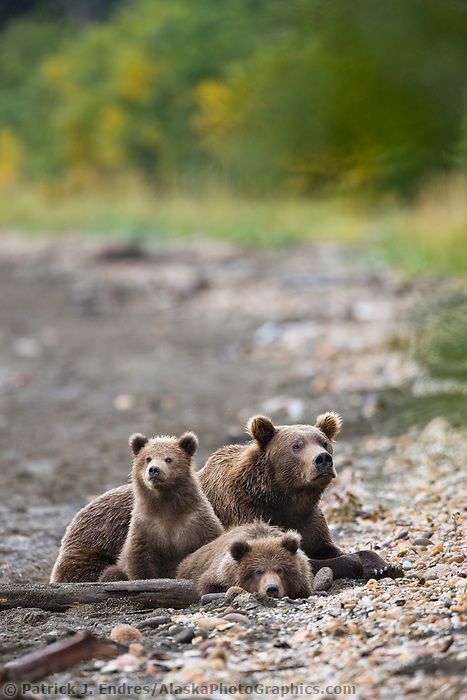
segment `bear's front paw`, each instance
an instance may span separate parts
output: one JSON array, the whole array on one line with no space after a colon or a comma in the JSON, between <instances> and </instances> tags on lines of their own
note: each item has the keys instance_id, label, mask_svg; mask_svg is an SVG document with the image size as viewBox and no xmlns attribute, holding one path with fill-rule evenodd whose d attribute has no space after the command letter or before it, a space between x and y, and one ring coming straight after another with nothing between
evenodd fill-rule
<instances>
[{"instance_id":1,"label":"bear's front paw","mask_svg":"<svg viewBox=\"0 0 467 700\"><path fill-rule=\"evenodd\" d=\"M377 554L373 551L369 550L364 550L356 553L358 556L362 565L363 573L363 578L367 580L372 578L377 580L388 577L389 578L398 578L403 576L403 572L402 568L395 565L388 564Z\"/></svg>"}]
</instances>

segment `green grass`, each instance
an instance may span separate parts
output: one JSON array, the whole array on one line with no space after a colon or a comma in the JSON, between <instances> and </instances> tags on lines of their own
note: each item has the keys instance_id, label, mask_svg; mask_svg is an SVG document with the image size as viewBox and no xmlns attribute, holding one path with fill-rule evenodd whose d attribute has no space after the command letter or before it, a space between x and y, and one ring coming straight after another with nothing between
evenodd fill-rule
<instances>
[{"instance_id":1,"label":"green grass","mask_svg":"<svg viewBox=\"0 0 467 700\"><path fill-rule=\"evenodd\" d=\"M331 198L317 200L284 198L263 200L248 200L217 192L198 198L179 195L159 197L142 187L69 194L45 189L18 187L0 193L0 232L18 231L30 234L55 234L68 233L117 237L126 240L169 240L176 237L195 238L212 237L251 247L270 247L318 241L328 241L363 245L410 274L436 274L465 276L467 271L467 188L464 182L451 181L426 190L416 203L410 206L387 204L369 207L357 202Z\"/></svg>"},{"instance_id":2,"label":"green grass","mask_svg":"<svg viewBox=\"0 0 467 700\"><path fill-rule=\"evenodd\" d=\"M201 198L182 196L158 197L141 189L127 193L107 192L55 196L28 189L19 189L0 194L0 229L12 229L35 233L58 233L69 232L130 237L169 239L175 237L214 237L250 246L273 246L303 242L330 236L329 225L334 229L333 238L342 241L358 240L358 235L342 205L337 202L327 201L319 202L303 200L246 200L219 193Z\"/></svg>"}]
</instances>

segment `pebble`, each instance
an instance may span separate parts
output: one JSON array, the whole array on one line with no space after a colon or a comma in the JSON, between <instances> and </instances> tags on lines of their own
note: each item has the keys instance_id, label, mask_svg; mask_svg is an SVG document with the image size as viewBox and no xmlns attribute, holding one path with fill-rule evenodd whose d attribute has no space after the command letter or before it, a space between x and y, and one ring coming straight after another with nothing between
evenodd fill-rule
<instances>
[{"instance_id":1,"label":"pebble","mask_svg":"<svg viewBox=\"0 0 467 700\"><path fill-rule=\"evenodd\" d=\"M226 591L225 596L228 599L235 597L242 594L246 593L245 589L242 588L238 586L232 586Z\"/></svg>"},{"instance_id":2,"label":"pebble","mask_svg":"<svg viewBox=\"0 0 467 700\"><path fill-rule=\"evenodd\" d=\"M161 625L168 624L171 622L171 618L168 616L155 616L153 617L149 617L139 622L134 626L138 629L147 628L153 628L157 627Z\"/></svg>"},{"instance_id":3,"label":"pebble","mask_svg":"<svg viewBox=\"0 0 467 700\"><path fill-rule=\"evenodd\" d=\"M120 643L125 643L136 640L140 639L142 637L142 633L135 627L130 625L124 624L115 626L110 633L110 640Z\"/></svg>"},{"instance_id":4,"label":"pebble","mask_svg":"<svg viewBox=\"0 0 467 700\"><path fill-rule=\"evenodd\" d=\"M211 593L205 594L201 597L200 601L201 605L205 605L212 602L217 600L221 600L226 598L226 593L221 592L219 593Z\"/></svg>"},{"instance_id":5,"label":"pebble","mask_svg":"<svg viewBox=\"0 0 467 700\"><path fill-rule=\"evenodd\" d=\"M442 544L434 544L431 550L432 553L440 553L444 551L444 548Z\"/></svg>"},{"instance_id":6,"label":"pebble","mask_svg":"<svg viewBox=\"0 0 467 700\"><path fill-rule=\"evenodd\" d=\"M328 567L322 567L316 574L314 578L313 587L314 591L323 591L327 590L332 587L333 581L333 574L332 570Z\"/></svg>"},{"instance_id":7,"label":"pebble","mask_svg":"<svg viewBox=\"0 0 467 700\"><path fill-rule=\"evenodd\" d=\"M199 628L207 630L213 628L217 627L221 627L227 624L225 619L222 617L199 617L196 621Z\"/></svg>"},{"instance_id":8,"label":"pebble","mask_svg":"<svg viewBox=\"0 0 467 700\"><path fill-rule=\"evenodd\" d=\"M224 614L223 619L230 622L236 622L247 625L249 622L249 618L245 615L240 613L234 612L230 612L232 613Z\"/></svg>"},{"instance_id":9,"label":"pebble","mask_svg":"<svg viewBox=\"0 0 467 700\"><path fill-rule=\"evenodd\" d=\"M433 544L430 539L423 537L415 539L415 540L411 541L414 546L430 546Z\"/></svg>"},{"instance_id":10,"label":"pebble","mask_svg":"<svg viewBox=\"0 0 467 700\"><path fill-rule=\"evenodd\" d=\"M141 659L130 653L129 653L118 656L117 658L113 659L106 664L101 670L102 673L123 672L131 672L136 670L140 667L141 663Z\"/></svg>"},{"instance_id":11,"label":"pebble","mask_svg":"<svg viewBox=\"0 0 467 700\"><path fill-rule=\"evenodd\" d=\"M144 646L140 643L136 642L132 642L131 644L130 642L128 649L130 654L132 654L136 656L142 655L144 651Z\"/></svg>"},{"instance_id":12,"label":"pebble","mask_svg":"<svg viewBox=\"0 0 467 700\"><path fill-rule=\"evenodd\" d=\"M174 638L176 642L185 644L186 643L191 643L193 639L197 636L197 632L195 627L189 626L177 634Z\"/></svg>"},{"instance_id":13,"label":"pebble","mask_svg":"<svg viewBox=\"0 0 467 700\"><path fill-rule=\"evenodd\" d=\"M402 568L405 570L410 570L414 568L414 564L408 561L404 561L402 564Z\"/></svg>"}]
</instances>

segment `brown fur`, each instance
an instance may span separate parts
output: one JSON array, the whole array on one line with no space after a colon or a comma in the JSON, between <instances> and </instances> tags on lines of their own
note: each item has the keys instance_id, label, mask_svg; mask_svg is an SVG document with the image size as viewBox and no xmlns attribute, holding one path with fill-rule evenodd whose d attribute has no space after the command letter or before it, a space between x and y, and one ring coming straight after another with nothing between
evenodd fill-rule
<instances>
[{"instance_id":1,"label":"brown fur","mask_svg":"<svg viewBox=\"0 0 467 700\"><path fill-rule=\"evenodd\" d=\"M76 582L97 581L104 568L116 562L128 531L134 499L131 484L126 484L108 491L95 499L79 511L68 526L62 539L59 554L51 574L51 582Z\"/></svg>"},{"instance_id":2,"label":"brown fur","mask_svg":"<svg viewBox=\"0 0 467 700\"><path fill-rule=\"evenodd\" d=\"M302 535L302 548L311 560L314 572L323 566L332 568L335 578L347 577L356 578L384 575L391 572L382 558L369 550L345 555L334 545L324 516L318 505L323 492L336 475L331 459L333 451L332 442L339 431L342 423L338 414L329 412L319 416L314 426L310 425L275 426L269 418L257 415L248 422L247 430L253 441L246 445L233 445L222 448L212 455L198 475L199 482L224 527L231 527L257 519L267 521L276 526L296 529ZM324 455L330 464L321 470L314 461Z\"/></svg>"},{"instance_id":3,"label":"brown fur","mask_svg":"<svg viewBox=\"0 0 467 700\"><path fill-rule=\"evenodd\" d=\"M300 535L292 531L285 532L261 522L257 522L232 529L184 559L177 569L177 578L193 579L200 594L227 590L230 586L239 586L252 593L260 592L279 597L286 595L293 598L310 596L312 589L312 574L309 561L300 548Z\"/></svg>"},{"instance_id":4,"label":"brown fur","mask_svg":"<svg viewBox=\"0 0 467 700\"><path fill-rule=\"evenodd\" d=\"M107 492L80 511L68 528L63 539L60 553L50 581L85 581L167 577L174 577L178 563L188 554L221 534L224 530L200 488L192 471L192 458L198 441L193 433L186 433L180 438L156 438L149 440L140 434L132 435L130 442L134 455L132 474L132 483ZM149 481L149 469L155 467L159 470L159 480Z\"/></svg>"},{"instance_id":5,"label":"brown fur","mask_svg":"<svg viewBox=\"0 0 467 700\"><path fill-rule=\"evenodd\" d=\"M366 550L346 555L334 545L324 516L318 504L322 493L333 477L312 480L316 472L311 460L322 449L332 454L332 442L341 427L340 417L331 411L318 417L315 425L276 426L267 418L260 416L251 419L247 428L253 441L247 445L233 445L222 448L212 455L204 467L197 475L198 481L223 525L229 527L261 519L281 527L297 529L302 535L302 548L311 559L314 572L323 566L331 566L335 578L366 578L398 575L399 571L387 565L385 561L373 551ZM97 580L104 567L115 563L125 540L130 520L133 501L132 485L128 484L108 491L79 512L67 529L52 577L56 581L74 581ZM297 437L303 445L297 454L291 449Z\"/></svg>"}]
</instances>

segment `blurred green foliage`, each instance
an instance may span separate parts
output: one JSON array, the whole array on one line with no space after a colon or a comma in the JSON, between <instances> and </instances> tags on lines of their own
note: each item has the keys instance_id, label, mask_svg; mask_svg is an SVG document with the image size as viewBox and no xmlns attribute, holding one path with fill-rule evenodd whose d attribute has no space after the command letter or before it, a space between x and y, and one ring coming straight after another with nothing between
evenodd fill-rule
<instances>
[{"instance_id":1,"label":"blurred green foliage","mask_svg":"<svg viewBox=\"0 0 467 700\"><path fill-rule=\"evenodd\" d=\"M453 168L467 169L467 3L462 0L258 0L135 0L117 3L99 2L99 18L113 5L117 8L101 23L75 23L51 13L40 18L27 15L9 21L0 35L0 186L25 178L60 182L65 188L92 187L96 182L109 181L131 171L161 188L197 190L213 180L239 192L257 195L280 190L298 194L327 190L412 192L428 175Z\"/></svg>"},{"instance_id":2,"label":"blurred green foliage","mask_svg":"<svg viewBox=\"0 0 467 700\"><path fill-rule=\"evenodd\" d=\"M414 320L415 335L414 340L414 346L415 356L420 365L425 368L430 375L436 378L447 379L467 380L467 293L463 290L456 293L441 297L431 304L422 304Z\"/></svg>"}]
</instances>

